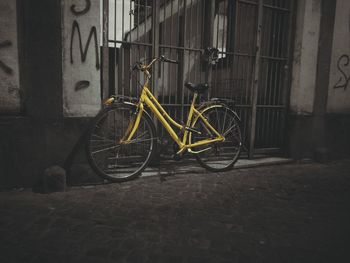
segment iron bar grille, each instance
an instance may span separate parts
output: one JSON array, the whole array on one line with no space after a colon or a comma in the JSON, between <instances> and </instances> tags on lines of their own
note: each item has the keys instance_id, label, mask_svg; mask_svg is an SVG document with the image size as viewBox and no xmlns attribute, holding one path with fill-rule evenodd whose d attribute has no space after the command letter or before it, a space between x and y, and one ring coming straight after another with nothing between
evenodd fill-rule
<instances>
[{"instance_id":1,"label":"iron bar grille","mask_svg":"<svg viewBox=\"0 0 350 263\"><path fill-rule=\"evenodd\" d=\"M294 0L163 0L159 1L145 0L110 0L108 9L109 83L109 89L112 94L120 94L128 96L138 96L140 91L139 82L143 83L143 77L140 73L131 79L130 68L136 62L151 58L155 55L164 55L169 58L178 60L179 64L162 63L152 69L152 88L154 93L170 114L178 120L183 120L192 97L192 93L183 86L188 81L195 83L208 82L210 86L209 93L202 98L214 97L227 98L235 101L235 108L242 121L242 132L245 146L252 145L252 149L283 149L285 137L285 119L289 90L290 49ZM203 50L208 47L216 47L219 51L217 64L209 66L203 58ZM166 138L166 132L159 128L160 137ZM252 92L256 88L256 94ZM258 76L257 81L254 76Z\"/></svg>"}]
</instances>

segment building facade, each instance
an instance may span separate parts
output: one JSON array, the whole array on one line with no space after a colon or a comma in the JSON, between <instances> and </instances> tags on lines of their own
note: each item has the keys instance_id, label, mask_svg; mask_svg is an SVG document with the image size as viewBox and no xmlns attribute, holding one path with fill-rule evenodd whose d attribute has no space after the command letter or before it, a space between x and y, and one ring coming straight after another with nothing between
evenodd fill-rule
<instances>
[{"instance_id":1,"label":"building facade","mask_svg":"<svg viewBox=\"0 0 350 263\"><path fill-rule=\"evenodd\" d=\"M79 181L88 173L84 165L82 138L88 122L101 108L101 101L111 94L138 95L137 81L142 81L142 76L136 75L135 79L130 78L129 70L133 63L139 60L163 54L180 62L178 66L162 64L154 69L152 88L159 100L179 119L186 111L191 95L183 86L183 82L209 82L211 88L208 95L212 97L224 97L235 101L237 110L242 120L245 151L251 158L258 153L278 154L295 158L337 158L349 154L350 141L347 137L350 127L350 2L346 0L235 0L165 0L161 1L141 0L31 0L0 0L0 186L32 185L46 167L56 164L63 166ZM212 47L218 49L218 58L210 64L205 50Z\"/></svg>"}]
</instances>

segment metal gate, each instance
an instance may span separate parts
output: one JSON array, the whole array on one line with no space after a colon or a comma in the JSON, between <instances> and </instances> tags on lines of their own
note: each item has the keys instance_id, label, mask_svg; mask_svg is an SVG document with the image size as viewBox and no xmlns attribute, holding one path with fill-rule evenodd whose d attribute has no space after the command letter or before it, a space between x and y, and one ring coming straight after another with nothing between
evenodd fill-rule
<instances>
[{"instance_id":1,"label":"metal gate","mask_svg":"<svg viewBox=\"0 0 350 263\"><path fill-rule=\"evenodd\" d=\"M142 75L131 78L130 67L137 61L161 55L180 61L178 65L166 63L155 65L153 69L152 86L153 92L171 115L180 120L184 117L192 95L184 86L185 82L208 82L210 86L209 96L226 98L235 100L237 111L242 120L242 132L245 146L250 157L258 151L283 150L285 138L285 121L289 90L290 56L290 48L295 0L127 0L103 0L103 30L104 34L103 79L104 93L137 96L140 89L137 82L143 82ZM205 50L209 47L218 48L218 57L215 64L209 64L205 56Z\"/></svg>"}]
</instances>

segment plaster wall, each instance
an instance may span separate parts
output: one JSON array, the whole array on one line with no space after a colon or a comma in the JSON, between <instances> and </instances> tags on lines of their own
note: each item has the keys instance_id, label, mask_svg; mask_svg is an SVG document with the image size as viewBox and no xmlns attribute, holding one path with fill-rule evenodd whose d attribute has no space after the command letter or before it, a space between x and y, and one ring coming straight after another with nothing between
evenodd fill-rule
<instances>
[{"instance_id":1,"label":"plaster wall","mask_svg":"<svg viewBox=\"0 0 350 263\"><path fill-rule=\"evenodd\" d=\"M313 113L313 105L315 93L316 76L318 49L318 44L320 27L321 9L321 0L300 0L298 3L296 29L295 37L292 80L290 100L290 108L292 113L300 115L309 115Z\"/></svg>"},{"instance_id":2,"label":"plaster wall","mask_svg":"<svg viewBox=\"0 0 350 263\"><path fill-rule=\"evenodd\" d=\"M337 0L333 41L332 56L328 94L327 113L350 113L350 0Z\"/></svg>"},{"instance_id":3,"label":"plaster wall","mask_svg":"<svg viewBox=\"0 0 350 263\"><path fill-rule=\"evenodd\" d=\"M63 112L65 117L87 117L96 115L100 108L101 102L101 95L100 72L101 67L100 40L100 1L95 1L87 0L83 1L71 0L62 0L62 28L63 56L62 60L63 82Z\"/></svg>"},{"instance_id":4,"label":"plaster wall","mask_svg":"<svg viewBox=\"0 0 350 263\"><path fill-rule=\"evenodd\" d=\"M20 99L19 76L18 49L17 44L17 18L16 1L0 0L0 113L18 113L20 110Z\"/></svg>"}]
</instances>

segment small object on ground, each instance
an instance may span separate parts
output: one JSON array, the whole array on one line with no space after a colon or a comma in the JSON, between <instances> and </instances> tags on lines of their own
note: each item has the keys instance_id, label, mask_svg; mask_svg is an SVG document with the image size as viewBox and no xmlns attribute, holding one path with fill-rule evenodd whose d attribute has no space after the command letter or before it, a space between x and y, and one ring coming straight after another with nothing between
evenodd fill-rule
<instances>
[{"instance_id":1,"label":"small object on ground","mask_svg":"<svg viewBox=\"0 0 350 263\"><path fill-rule=\"evenodd\" d=\"M66 171L61 167L56 165L54 166L49 167L44 171L43 175L33 187L33 191L39 193L65 192L66 188Z\"/></svg>"}]
</instances>

